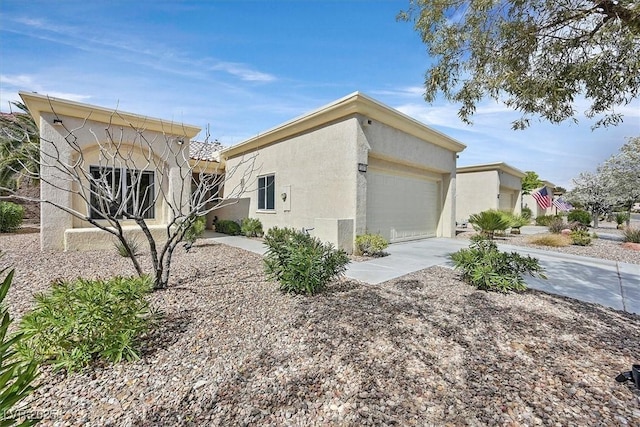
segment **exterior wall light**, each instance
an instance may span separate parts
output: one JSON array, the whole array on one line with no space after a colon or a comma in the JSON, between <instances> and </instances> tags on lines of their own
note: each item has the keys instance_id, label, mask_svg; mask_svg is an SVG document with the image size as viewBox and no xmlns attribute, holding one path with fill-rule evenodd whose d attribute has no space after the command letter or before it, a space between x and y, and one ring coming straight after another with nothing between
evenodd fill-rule
<instances>
[{"instance_id":1,"label":"exterior wall light","mask_svg":"<svg viewBox=\"0 0 640 427\"><path fill-rule=\"evenodd\" d=\"M368 165L363 163L358 163L358 171L361 172L367 172Z\"/></svg>"},{"instance_id":2,"label":"exterior wall light","mask_svg":"<svg viewBox=\"0 0 640 427\"><path fill-rule=\"evenodd\" d=\"M63 123L61 119L57 118L56 117L53 121L53 124L56 125L62 125Z\"/></svg>"}]
</instances>

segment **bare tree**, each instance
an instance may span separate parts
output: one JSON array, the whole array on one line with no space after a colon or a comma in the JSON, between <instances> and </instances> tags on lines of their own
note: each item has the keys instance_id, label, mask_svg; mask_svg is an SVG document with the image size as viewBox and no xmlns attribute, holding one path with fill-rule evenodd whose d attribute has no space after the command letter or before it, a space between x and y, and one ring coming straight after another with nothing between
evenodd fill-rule
<instances>
[{"instance_id":1,"label":"bare tree","mask_svg":"<svg viewBox=\"0 0 640 427\"><path fill-rule=\"evenodd\" d=\"M166 133L150 133L140 126L136 126L116 111L104 128L96 129L88 124L89 117L79 121L79 126L68 128L58 120L65 138L54 141L41 134L39 159L32 163L22 162L15 172L27 178L39 179L41 186L47 186L77 202L70 204L54 197L35 199L17 196L24 199L49 204L90 225L113 235L126 251L139 275L145 274L127 234L127 229L138 227L146 238L153 268L154 288L161 289L168 285L173 253L187 231L198 218L235 201L250 183L255 167L255 155L246 158L230 171L212 167L216 149L222 148L209 140L208 129L205 142L195 143L190 152L190 143L181 137ZM225 182L236 173L243 175L236 187L223 189ZM164 217L158 219L163 228L161 239L153 233L153 225L159 212ZM89 153L86 141L80 141L78 135L87 135L87 130L93 139ZM11 188L1 188L12 194Z\"/></svg>"}]
</instances>

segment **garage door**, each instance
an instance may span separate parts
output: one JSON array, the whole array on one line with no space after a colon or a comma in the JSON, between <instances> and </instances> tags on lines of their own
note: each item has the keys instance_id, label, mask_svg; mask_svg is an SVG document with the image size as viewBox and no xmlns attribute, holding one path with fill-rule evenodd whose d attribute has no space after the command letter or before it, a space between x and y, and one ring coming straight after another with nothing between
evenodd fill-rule
<instances>
[{"instance_id":1,"label":"garage door","mask_svg":"<svg viewBox=\"0 0 640 427\"><path fill-rule=\"evenodd\" d=\"M439 186L438 182L413 176L402 176L395 174L386 173L382 170L370 169L367 175L367 231L373 233L379 233L391 242L395 242L436 236L439 213Z\"/></svg>"},{"instance_id":2,"label":"garage door","mask_svg":"<svg viewBox=\"0 0 640 427\"><path fill-rule=\"evenodd\" d=\"M500 190L499 206L499 210L508 212L512 213L514 209L514 196L513 192L506 190Z\"/></svg>"}]
</instances>

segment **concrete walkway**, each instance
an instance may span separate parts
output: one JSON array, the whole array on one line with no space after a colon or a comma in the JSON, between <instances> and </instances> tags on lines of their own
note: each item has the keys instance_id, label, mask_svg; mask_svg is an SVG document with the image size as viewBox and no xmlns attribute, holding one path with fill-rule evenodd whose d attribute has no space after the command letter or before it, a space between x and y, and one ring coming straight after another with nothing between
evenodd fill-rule
<instances>
[{"instance_id":1,"label":"concrete walkway","mask_svg":"<svg viewBox=\"0 0 640 427\"><path fill-rule=\"evenodd\" d=\"M526 282L531 288L602 305L631 313L640 314L640 265L623 263L516 246L499 244L499 249L506 251L513 251L537 258L545 269L546 280L526 276ZM388 256L364 262L353 262L348 265L346 276L370 284L377 284L423 269L434 266L453 267L448 255L468 246L469 241L444 238L432 238L423 240L393 244L387 249ZM207 232L205 239L237 247L262 255L267 250L261 241L238 236L231 236L215 233Z\"/></svg>"}]
</instances>

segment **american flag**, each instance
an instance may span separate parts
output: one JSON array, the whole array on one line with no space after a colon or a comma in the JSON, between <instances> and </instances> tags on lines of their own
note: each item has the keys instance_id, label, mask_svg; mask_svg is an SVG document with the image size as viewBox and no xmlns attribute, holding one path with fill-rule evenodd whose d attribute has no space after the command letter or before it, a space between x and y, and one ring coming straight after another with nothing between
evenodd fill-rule
<instances>
[{"instance_id":1,"label":"american flag","mask_svg":"<svg viewBox=\"0 0 640 427\"><path fill-rule=\"evenodd\" d=\"M546 187L543 187L542 189L532 194L533 197L541 208L546 209L551 207L552 206L552 202L551 198L548 193Z\"/></svg>"},{"instance_id":2,"label":"american flag","mask_svg":"<svg viewBox=\"0 0 640 427\"><path fill-rule=\"evenodd\" d=\"M565 201L561 198L560 198L553 200L553 205L557 207L559 210L564 211L568 211L572 209L573 207L571 204Z\"/></svg>"}]
</instances>

